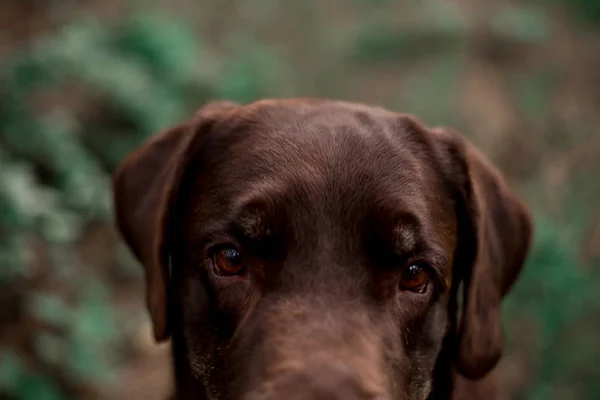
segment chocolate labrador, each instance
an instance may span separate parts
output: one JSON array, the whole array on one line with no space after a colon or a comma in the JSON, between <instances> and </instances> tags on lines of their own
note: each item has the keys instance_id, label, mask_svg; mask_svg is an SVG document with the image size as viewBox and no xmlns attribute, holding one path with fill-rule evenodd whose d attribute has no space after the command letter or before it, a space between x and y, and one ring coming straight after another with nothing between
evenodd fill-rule
<instances>
[{"instance_id":1,"label":"chocolate labrador","mask_svg":"<svg viewBox=\"0 0 600 400\"><path fill-rule=\"evenodd\" d=\"M413 117L365 105L321 99L262 100L245 106L222 101L208 104L188 120L151 139L127 157L113 177L116 222L125 240L145 268L148 305L157 342L171 338L177 398L217 400L336 399L343 400L404 400L476 398L493 398L493 393L484 388L485 377L499 361L502 349L500 302L514 282L528 254L533 229L529 213L507 185L499 172L467 139L449 128L427 128Z\"/></svg>"}]
</instances>

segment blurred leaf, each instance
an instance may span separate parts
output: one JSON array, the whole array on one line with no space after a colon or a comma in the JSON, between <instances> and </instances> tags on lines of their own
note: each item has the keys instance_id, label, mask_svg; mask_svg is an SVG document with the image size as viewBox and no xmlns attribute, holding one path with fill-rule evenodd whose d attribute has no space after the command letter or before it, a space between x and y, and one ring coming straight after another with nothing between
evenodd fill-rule
<instances>
[{"instance_id":1,"label":"blurred leaf","mask_svg":"<svg viewBox=\"0 0 600 400\"><path fill-rule=\"evenodd\" d=\"M278 62L276 57L271 53L265 50L255 49L248 51L243 51L224 65L219 84L216 90L216 97L245 103L253 101L263 97L269 97L266 88L276 80L278 70L277 67Z\"/></svg>"},{"instance_id":2,"label":"blurred leaf","mask_svg":"<svg viewBox=\"0 0 600 400\"><path fill-rule=\"evenodd\" d=\"M545 70L539 72L518 78L516 84L516 95L519 107L533 123L544 126L544 122L547 122L551 104L553 98L552 94L556 91L557 83L557 78L549 70Z\"/></svg>"},{"instance_id":3,"label":"blurred leaf","mask_svg":"<svg viewBox=\"0 0 600 400\"><path fill-rule=\"evenodd\" d=\"M517 41L525 43L536 43L547 39L548 35L548 27L544 8L540 7L534 7L530 8L511 6L502 6L498 12L494 13L491 23L492 28L498 35L510 38Z\"/></svg>"},{"instance_id":4,"label":"blurred leaf","mask_svg":"<svg viewBox=\"0 0 600 400\"><path fill-rule=\"evenodd\" d=\"M14 391L14 388L23 375L25 375L27 370L25 366L18 355L10 349L3 349L2 353L0 353L0 391L5 390Z\"/></svg>"},{"instance_id":5,"label":"blurred leaf","mask_svg":"<svg viewBox=\"0 0 600 400\"><path fill-rule=\"evenodd\" d=\"M60 390L50 378L46 377L30 372L25 365L21 362L19 357L16 353L9 351L4 351L0 356L0 395L3 390L13 394L15 399L20 400L66 400Z\"/></svg>"},{"instance_id":6,"label":"blurred leaf","mask_svg":"<svg viewBox=\"0 0 600 400\"><path fill-rule=\"evenodd\" d=\"M357 35L352 57L359 61L367 63L382 62L389 62L414 61L427 56L438 56L452 54L460 50L463 44L461 40L461 32L448 32L444 30L437 31L433 29L429 30L407 30L378 26L373 26L363 30Z\"/></svg>"},{"instance_id":7,"label":"blurred leaf","mask_svg":"<svg viewBox=\"0 0 600 400\"><path fill-rule=\"evenodd\" d=\"M55 326L65 328L69 326L73 322L72 317L72 312L69 306L59 297L53 294L43 293L31 293L29 299L29 307L33 315L43 321Z\"/></svg>"},{"instance_id":8,"label":"blurred leaf","mask_svg":"<svg viewBox=\"0 0 600 400\"><path fill-rule=\"evenodd\" d=\"M567 9L571 10L572 12L579 21L583 21L590 24L600 24L600 0L556 0L557 3L561 4Z\"/></svg>"},{"instance_id":9,"label":"blurred leaf","mask_svg":"<svg viewBox=\"0 0 600 400\"><path fill-rule=\"evenodd\" d=\"M460 74L463 69L462 65L463 59L460 55L453 57L443 57L437 58L438 62L432 64L415 73L413 77L400 88L401 92L401 100L402 108L405 112L417 115L428 124L438 124L449 120L454 112L455 100L457 93L457 84L460 79Z\"/></svg>"},{"instance_id":10,"label":"blurred leaf","mask_svg":"<svg viewBox=\"0 0 600 400\"><path fill-rule=\"evenodd\" d=\"M31 272L28 263L30 259L26 242L22 236L13 232L11 237L0 240L0 284L9 284L27 276Z\"/></svg>"},{"instance_id":11,"label":"blurred leaf","mask_svg":"<svg viewBox=\"0 0 600 400\"><path fill-rule=\"evenodd\" d=\"M106 381L114 378L110 363L115 355L110 351L111 345L116 339L117 332L114 324L112 312L107 304L109 304L105 290L100 286L89 279L86 283L86 290L83 294L74 324L71 331L69 347L70 351L69 360L70 369L74 375L85 381L92 380Z\"/></svg>"},{"instance_id":12,"label":"blurred leaf","mask_svg":"<svg viewBox=\"0 0 600 400\"><path fill-rule=\"evenodd\" d=\"M60 364L64 359L66 352L66 346L63 340L56 335L47 333L41 333L35 338L35 342L34 344L36 351L44 362L55 365Z\"/></svg>"},{"instance_id":13,"label":"blurred leaf","mask_svg":"<svg viewBox=\"0 0 600 400\"><path fill-rule=\"evenodd\" d=\"M68 242L74 241L79 235L81 231L81 219L77 214L66 212L50 212L40 217L40 229L45 238L51 243Z\"/></svg>"},{"instance_id":14,"label":"blurred leaf","mask_svg":"<svg viewBox=\"0 0 600 400\"><path fill-rule=\"evenodd\" d=\"M162 14L136 14L126 21L121 36L117 38L116 46L123 50L124 55L131 54L144 64L150 66L165 83L180 84L188 83L188 78L196 75L198 71L211 71L215 61L208 51L193 34L187 25L175 20L166 18ZM161 29L155 29L158 25Z\"/></svg>"},{"instance_id":15,"label":"blurred leaf","mask_svg":"<svg viewBox=\"0 0 600 400\"><path fill-rule=\"evenodd\" d=\"M28 400L66 400L66 397L61 392L56 383L51 380L51 378L39 375L30 374L18 384L18 388L15 390L18 394L17 399Z\"/></svg>"}]
</instances>

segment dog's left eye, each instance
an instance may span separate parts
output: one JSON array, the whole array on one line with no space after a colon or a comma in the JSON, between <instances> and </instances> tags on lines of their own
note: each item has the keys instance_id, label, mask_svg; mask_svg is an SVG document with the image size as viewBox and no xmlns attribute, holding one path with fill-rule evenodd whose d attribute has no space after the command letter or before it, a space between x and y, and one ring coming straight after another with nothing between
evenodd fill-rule
<instances>
[{"instance_id":1,"label":"dog's left eye","mask_svg":"<svg viewBox=\"0 0 600 400\"><path fill-rule=\"evenodd\" d=\"M212 254L212 263L214 272L218 275L223 276L228 276L237 275L243 272L245 265L243 257L239 251L232 247L224 247L219 249Z\"/></svg>"},{"instance_id":2,"label":"dog's left eye","mask_svg":"<svg viewBox=\"0 0 600 400\"><path fill-rule=\"evenodd\" d=\"M425 292L427 285L428 281L429 283L430 272L427 266L417 263L411 263L402 269L399 285L401 290L408 290L414 292L421 293Z\"/></svg>"}]
</instances>

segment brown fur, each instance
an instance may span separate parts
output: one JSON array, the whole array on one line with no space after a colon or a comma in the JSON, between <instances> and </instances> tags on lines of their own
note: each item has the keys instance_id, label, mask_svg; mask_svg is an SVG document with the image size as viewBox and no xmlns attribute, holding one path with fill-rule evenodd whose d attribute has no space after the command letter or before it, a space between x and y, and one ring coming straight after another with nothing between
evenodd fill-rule
<instances>
[{"instance_id":1,"label":"brown fur","mask_svg":"<svg viewBox=\"0 0 600 400\"><path fill-rule=\"evenodd\" d=\"M133 152L114 175L116 219L123 236L146 270L148 304L157 341L172 339L177 396L182 399L377 399L384 400L459 399L494 398L494 390L488 379L502 352L500 303L522 268L531 242L532 228L528 211L510 190L497 170L461 135L449 129L428 129L415 118L364 105L319 99L264 100L244 106L226 102L210 103L189 120L163 133ZM212 246L230 243L243 250L248 272L239 276L221 276L214 274L209 261ZM422 294L399 290L398 284L401 267L418 259L428 264L432 279ZM460 283L464 286L463 310L457 310Z\"/></svg>"}]
</instances>

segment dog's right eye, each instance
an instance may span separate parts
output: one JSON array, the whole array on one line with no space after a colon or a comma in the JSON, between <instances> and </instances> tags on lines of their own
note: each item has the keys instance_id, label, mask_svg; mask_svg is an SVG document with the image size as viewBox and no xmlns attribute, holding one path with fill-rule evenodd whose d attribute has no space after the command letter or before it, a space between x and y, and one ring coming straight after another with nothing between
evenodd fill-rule
<instances>
[{"instance_id":1,"label":"dog's right eye","mask_svg":"<svg viewBox=\"0 0 600 400\"><path fill-rule=\"evenodd\" d=\"M400 280L400 288L403 290L407 290L418 293L422 293L425 291L430 278L430 274L428 268L424 264L416 263L410 263L402 270L402 274Z\"/></svg>"},{"instance_id":2,"label":"dog's right eye","mask_svg":"<svg viewBox=\"0 0 600 400\"><path fill-rule=\"evenodd\" d=\"M244 270L245 265L243 257L239 251L232 247L224 247L215 251L212 256L212 264L214 273L221 276L232 276L241 274Z\"/></svg>"}]
</instances>

